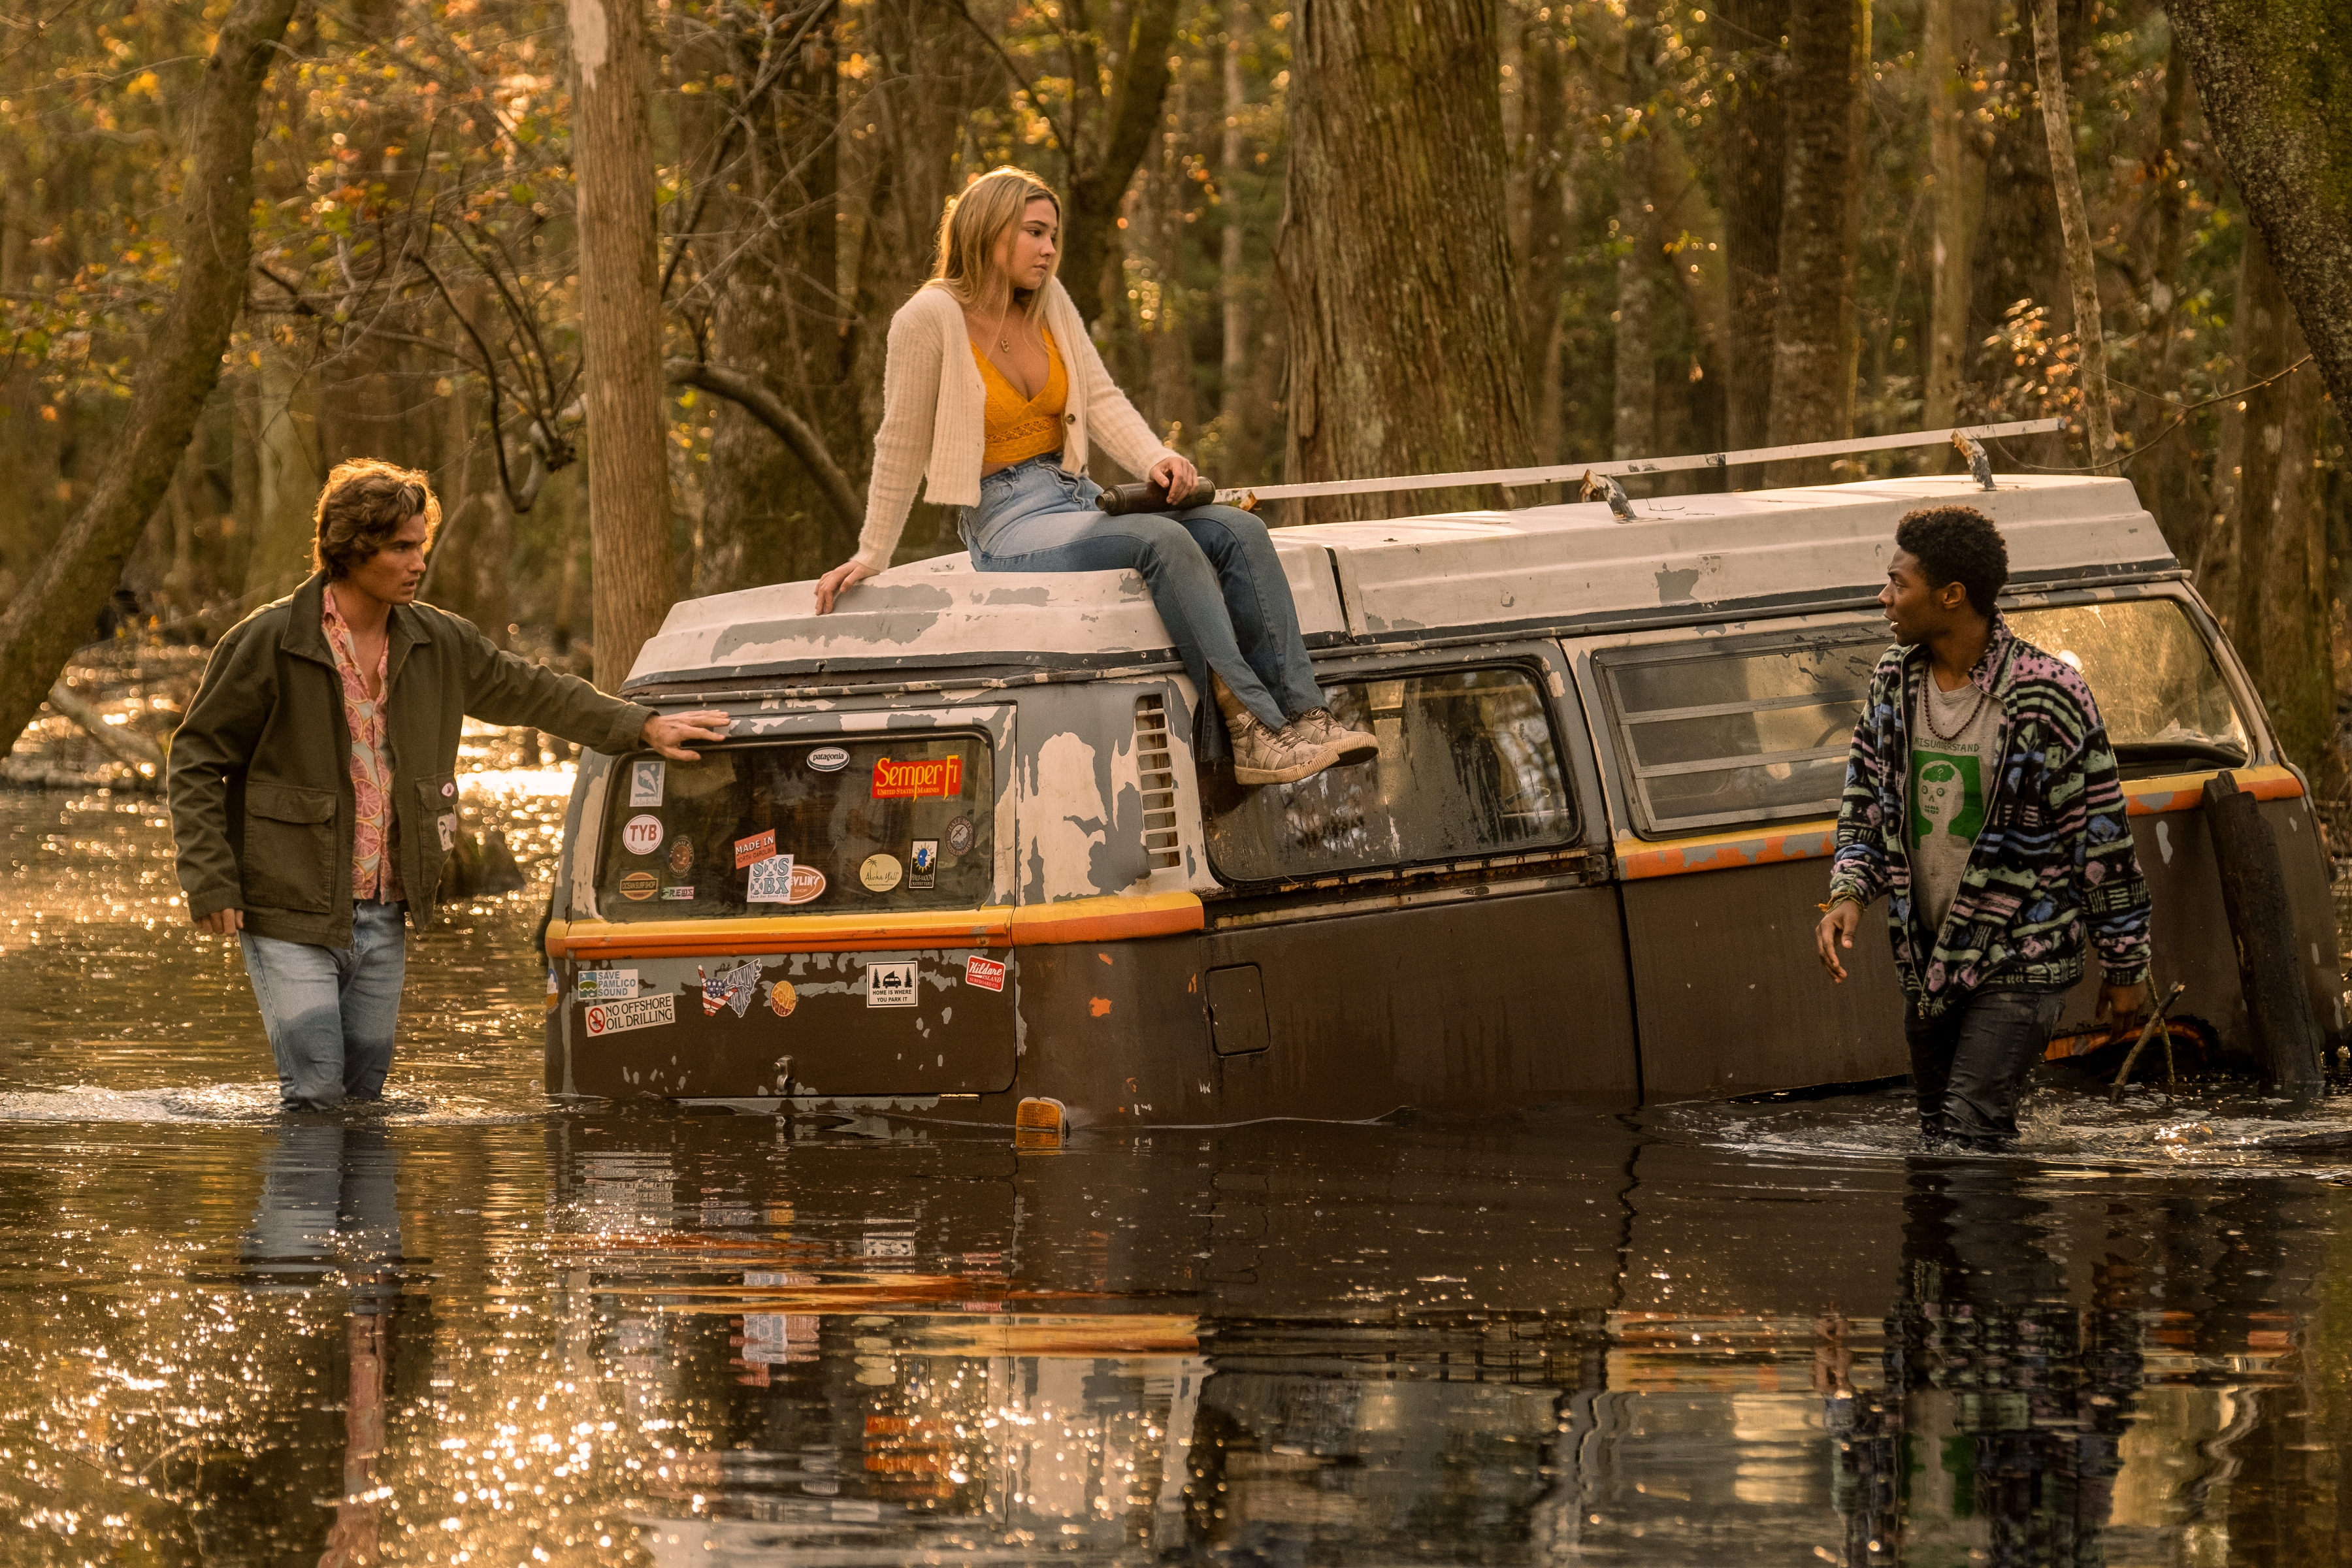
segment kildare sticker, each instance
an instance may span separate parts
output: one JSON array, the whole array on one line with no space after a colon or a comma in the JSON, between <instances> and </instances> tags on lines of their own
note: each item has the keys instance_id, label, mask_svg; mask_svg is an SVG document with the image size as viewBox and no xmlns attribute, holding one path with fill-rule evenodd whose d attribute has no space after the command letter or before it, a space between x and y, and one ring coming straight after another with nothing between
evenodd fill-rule
<instances>
[{"instance_id":1,"label":"kildare sticker","mask_svg":"<svg viewBox=\"0 0 2352 1568\"><path fill-rule=\"evenodd\" d=\"M585 1026L588 1036L597 1037L675 1023L675 994L665 993L635 999L599 1003L590 1005L585 1012Z\"/></svg>"},{"instance_id":2,"label":"kildare sticker","mask_svg":"<svg viewBox=\"0 0 2352 1568\"><path fill-rule=\"evenodd\" d=\"M621 1000L636 998L638 989L638 972L635 969L581 970L576 976L577 994L583 1001Z\"/></svg>"},{"instance_id":3,"label":"kildare sticker","mask_svg":"<svg viewBox=\"0 0 2352 1568\"><path fill-rule=\"evenodd\" d=\"M978 988L1000 993L1003 990L1007 971L1007 963L975 954L967 958L964 980L966 984Z\"/></svg>"},{"instance_id":4,"label":"kildare sticker","mask_svg":"<svg viewBox=\"0 0 2352 1568\"><path fill-rule=\"evenodd\" d=\"M649 814L640 814L630 818L625 825L621 835L623 847L632 854L639 856L650 856L660 848L666 833L660 818Z\"/></svg>"},{"instance_id":5,"label":"kildare sticker","mask_svg":"<svg viewBox=\"0 0 2352 1568\"><path fill-rule=\"evenodd\" d=\"M792 903L794 877L794 856L772 854L767 858L751 863L747 903Z\"/></svg>"},{"instance_id":6,"label":"kildare sticker","mask_svg":"<svg viewBox=\"0 0 2352 1568\"><path fill-rule=\"evenodd\" d=\"M632 807L658 807L664 804L666 763L662 759L635 761L630 765L628 805Z\"/></svg>"},{"instance_id":7,"label":"kildare sticker","mask_svg":"<svg viewBox=\"0 0 2352 1568\"><path fill-rule=\"evenodd\" d=\"M934 839L917 839L912 841L909 867L908 885L911 889L927 889L934 887L939 851L939 841Z\"/></svg>"},{"instance_id":8,"label":"kildare sticker","mask_svg":"<svg viewBox=\"0 0 2352 1568\"><path fill-rule=\"evenodd\" d=\"M869 963L866 967L867 987L867 1006L872 1007L916 1006L919 998L917 962Z\"/></svg>"}]
</instances>

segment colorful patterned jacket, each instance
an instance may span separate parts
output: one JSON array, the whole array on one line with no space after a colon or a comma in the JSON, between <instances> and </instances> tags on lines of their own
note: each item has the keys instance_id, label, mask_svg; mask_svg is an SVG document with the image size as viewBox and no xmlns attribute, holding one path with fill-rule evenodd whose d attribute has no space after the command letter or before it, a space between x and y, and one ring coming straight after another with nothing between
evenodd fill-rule
<instances>
[{"instance_id":1,"label":"colorful patterned jacket","mask_svg":"<svg viewBox=\"0 0 2352 1568\"><path fill-rule=\"evenodd\" d=\"M1969 678L2000 704L2000 758L1991 798L1943 931L1928 934L1915 919L1906 831L1910 743L1907 724L1931 662L1926 645L1890 648L1875 668L1865 708L1853 735L1836 835L1831 898L1850 897L1865 906L1885 892L1894 955L1906 992L1921 1016L1933 1018L1963 996L1988 986L2057 990L2074 985L2084 973L2086 925L2106 984L2130 984L2145 979L2150 962L2150 900L2135 850L2115 760L2091 690L2077 669L2015 636L1996 613L1988 647Z\"/></svg>"}]
</instances>

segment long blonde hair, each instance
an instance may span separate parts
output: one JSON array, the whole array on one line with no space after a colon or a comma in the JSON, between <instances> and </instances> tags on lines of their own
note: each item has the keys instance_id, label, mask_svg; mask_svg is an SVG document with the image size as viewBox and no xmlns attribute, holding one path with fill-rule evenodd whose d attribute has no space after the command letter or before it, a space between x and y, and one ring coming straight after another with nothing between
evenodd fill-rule
<instances>
[{"instance_id":1,"label":"long blonde hair","mask_svg":"<svg viewBox=\"0 0 2352 1568\"><path fill-rule=\"evenodd\" d=\"M934 271L923 287L943 288L967 305L978 301L984 283L995 269L997 247L1022 218L1029 202L1042 198L1054 202L1058 219L1062 209L1057 195L1042 179L1008 164L974 178L961 195L950 198L941 219ZM1033 321L1042 316L1045 288L1013 289L1013 304ZM1057 270L1060 253L1057 246L1054 266Z\"/></svg>"}]
</instances>

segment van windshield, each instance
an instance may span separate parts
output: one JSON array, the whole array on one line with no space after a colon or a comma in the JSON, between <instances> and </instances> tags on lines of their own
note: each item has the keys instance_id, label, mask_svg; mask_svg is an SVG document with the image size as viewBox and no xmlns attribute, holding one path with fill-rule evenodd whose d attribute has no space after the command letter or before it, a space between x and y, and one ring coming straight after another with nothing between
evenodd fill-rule
<instances>
[{"instance_id":1,"label":"van windshield","mask_svg":"<svg viewBox=\"0 0 2352 1568\"><path fill-rule=\"evenodd\" d=\"M2090 685L2121 765L2127 773L2243 763L2252 755L2249 734L2210 647L2177 600L2146 599L2016 610L2007 616L2015 634L2079 669Z\"/></svg>"},{"instance_id":2,"label":"van windshield","mask_svg":"<svg viewBox=\"0 0 2352 1568\"><path fill-rule=\"evenodd\" d=\"M894 731L874 737L727 745L708 750L698 763L671 763L644 752L623 758L614 770L598 876L598 910L614 921L978 907L992 891L991 752L984 738L972 734Z\"/></svg>"}]
</instances>

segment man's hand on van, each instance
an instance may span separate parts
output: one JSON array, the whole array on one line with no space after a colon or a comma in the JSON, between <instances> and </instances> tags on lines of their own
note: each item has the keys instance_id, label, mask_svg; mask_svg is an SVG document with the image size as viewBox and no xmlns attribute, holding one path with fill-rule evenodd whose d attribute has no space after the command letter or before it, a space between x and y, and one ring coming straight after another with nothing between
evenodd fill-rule
<instances>
[{"instance_id":1,"label":"man's hand on van","mask_svg":"<svg viewBox=\"0 0 2352 1568\"><path fill-rule=\"evenodd\" d=\"M1862 906L1846 897L1833 900L1817 926L1817 947L1822 963L1836 983L1843 984L1848 973L1837 955L1839 948L1851 949L1863 912Z\"/></svg>"},{"instance_id":2,"label":"man's hand on van","mask_svg":"<svg viewBox=\"0 0 2352 1568\"><path fill-rule=\"evenodd\" d=\"M716 742L725 740L732 721L723 710L697 710L680 714L658 715L647 721L642 731L643 742L667 758L690 763L699 761L699 753L685 749L686 742Z\"/></svg>"},{"instance_id":3,"label":"man's hand on van","mask_svg":"<svg viewBox=\"0 0 2352 1568\"><path fill-rule=\"evenodd\" d=\"M876 569L853 559L830 571L818 580L815 590L815 610L820 615L831 614L839 595L859 582L876 574Z\"/></svg>"},{"instance_id":4,"label":"man's hand on van","mask_svg":"<svg viewBox=\"0 0 2352 1568\"><path fill-rule=\"evenodd\" d=\"M2149 1007L2149 989L2146 982L2126 984L2103 984L2094 1023L2117 1028L2137 1026L2143 1022Z\"/></svg>"},{"instance_id":5,"label":"man's hand on van","mask_svg":"<svg viewBox=\"0 0 2352 1568\"><path fill-rule=\"evenodd\" d=\"M213 935L236 934L245 929L241 909L230 908L215 910L202 917L192 917L192 923L198 931Z\"/></svg>"}]
</instances>

